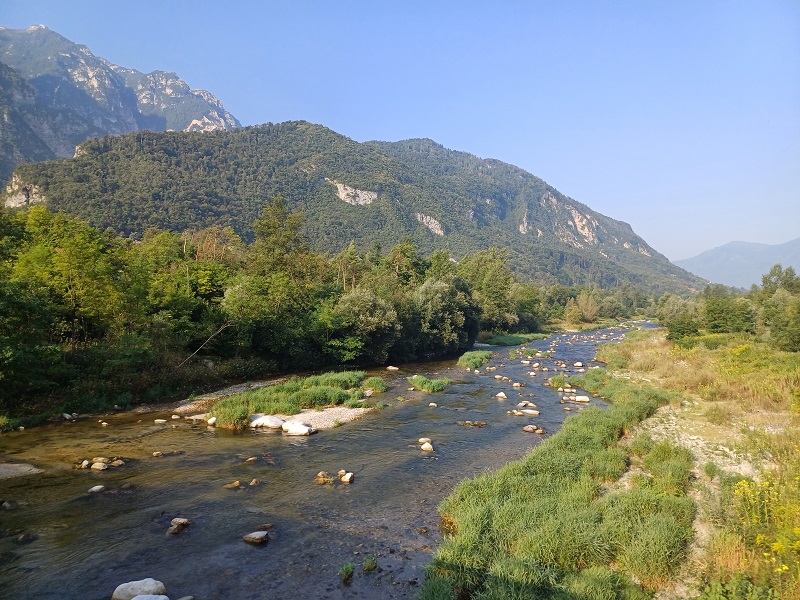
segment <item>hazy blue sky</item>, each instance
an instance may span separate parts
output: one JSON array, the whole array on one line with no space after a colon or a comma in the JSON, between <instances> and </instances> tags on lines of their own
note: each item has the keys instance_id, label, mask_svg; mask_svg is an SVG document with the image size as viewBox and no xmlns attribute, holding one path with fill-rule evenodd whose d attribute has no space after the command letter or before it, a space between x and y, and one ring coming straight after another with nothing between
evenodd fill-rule
<instances>
[{"instance_id":1,"label":"hazy blue sky","mask_svg":"<svg viewBox=\"0 0 800 600\"><path fill-rule=\"evenodd\" d=\"M114 63L144 71L175 70L193 89L211 90L244 125L299 119L319 123L358 141L429 137L449 148L510 162L538 175L565 194L606 215L630 223L638 234L671 259L682 259L734 240L778 244L800 236L800 0L541 1L313 2L141 0L137 2L1 0L0 24L16 29L42 23Z\"/></svg>"}]
</instances>

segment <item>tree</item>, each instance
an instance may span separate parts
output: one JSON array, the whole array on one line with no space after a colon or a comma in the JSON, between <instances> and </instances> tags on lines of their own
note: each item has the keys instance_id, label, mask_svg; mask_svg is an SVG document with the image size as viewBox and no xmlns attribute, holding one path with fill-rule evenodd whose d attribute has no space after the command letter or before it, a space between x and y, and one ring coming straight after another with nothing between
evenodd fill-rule
<instances>
[{"instance_id":1,"label":"tree","mask_svg":"<svg viewBox=\"0 0 800 600\"><path fill-rule=\"evenodd\" d=\"M592 323L596 320L599 310L599 306L595 298L594 292L584 289L579 294L576 299L576 303L581 315L581 320L588 323Z\"/></svg>"},{"instance_id":2,"label":"tree","mask_svg":"<svg viewBox=\"0 0 800 600\"><path fill-rule=\"evenodd\" d=\"M510 293L514 278L507 266L507 258L506 251L491 247L488 251L480 251L463 258L458 267L458 273L471 287L477 304L481 310L481 327L486 330L497 329L506 329L512 327L518 323L518 319Z\"/></svg>"}]
</instances>

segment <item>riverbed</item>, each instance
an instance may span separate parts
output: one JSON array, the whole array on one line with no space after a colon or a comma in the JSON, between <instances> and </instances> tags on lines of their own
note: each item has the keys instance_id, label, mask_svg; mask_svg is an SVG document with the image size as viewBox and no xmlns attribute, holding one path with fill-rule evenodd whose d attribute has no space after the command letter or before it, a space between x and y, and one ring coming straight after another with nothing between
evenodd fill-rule
<instances>
[{"instance_id":1,"label":"riverbed","mask_svg":"<svg viewBox=\"0 0 800 600\"><path fill-rule=\"evenodd\" d=\"M562 394L543 385L563 360L570 375L597 365L593 360L597 344L620 339L625 330L614 328L587 333L565 334L525 346L554 353L554 358L531 358L540 368L509 358L508 348L496 348L492 361L476 373L455 366L455 361L401 365L397 373L375 368L368 374L384 376L390 390L373 398L385 406L351 422L307 437L287 437L276 431L230 432L184 418L172 419L173 411L125 412L48 425L0 435L0 463L28 463L44 472L0 480L0 501L9 505L0 511L0 590L9 598L108 600L119 583L151 577L164 582L171 599L191 594L198 600L293 598L414 599L424 578L424 569L441 540L437 504L462 480L518 459L559 428L564 419L586 405L562 404ZM429 394L409 390L406 378L415 374L452 380L443 393ZM75 466L92 457L121 457L125 465L97 472ZM315 475L322 470L335 474L340 468L355 473L353 483L316 484ZM539 416L514 417L506 413L524 399L536 404ZM259 547L244 543L243 534L267 529L269 542ZM188 518L192 523L179 535L166 533L174 517ZM347 562L356 565L352 582L345 586L338 572ZM365 573L361 568L365 557L376 557L378 569ZM418 438L431 438L435 451L420 452ZM521 429L534 423L548 432L541 436ZM484 427L466 426L464 421L484 421ZM104 492L89 493L90 487L104 485Z\"/></svg>"}]
</instances>

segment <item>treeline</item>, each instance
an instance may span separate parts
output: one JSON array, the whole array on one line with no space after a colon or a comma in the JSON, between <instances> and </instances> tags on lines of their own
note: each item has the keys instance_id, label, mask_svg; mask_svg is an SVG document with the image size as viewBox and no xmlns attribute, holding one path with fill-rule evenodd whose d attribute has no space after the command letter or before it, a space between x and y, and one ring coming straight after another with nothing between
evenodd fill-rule
<instances>
[{"instance_id":1,"label":"treeline","mask_svg":"<svg viewBox=\"0 0 800 600\"><path fill-rule=\"evenodd\" d=\"M659 319L669 330L669 338L683 345L696 343L700 334L748 333L770 342L778 349L795 352L800 351L800 278L791 267L784 268L777 263L762 278L762 286L753 285L749 292L742 294L720 285L710 285L698 297L687 299L665 293L658 301L656 312ZM713 344L713 338L702 340L706 345Z\"/></svg>"},{"instance_id":2,"label":"treeline","mask_svg":"<svg viewBox=\"0 0 800 600\"><path fill-rule=\"evenodd\" d=\"M302 215L289 210L281 196L274 197L252 225L254 241L248 245L229 227L211 227L183 234L150 229L139 242L95 229L82 221L39 207L0 216L0 412L14 417L40 413L60 407L69 410L99 410L114 404L125 406L222 383L280 372L317 369L326 366L378 364L419 360L459 353L470 348L481 330L501 332L536 331L547 321L564 318L587 323L600 317L625 318L653 302L629 286L610 291L526 284L516 281L508 267L506 253L495 248L467 255L457 265L444 250L423 257L409 239L385 251L376 243L365 253L350 245L331 257L312 251L301 234Z\"/></svg>"}]
</instances>

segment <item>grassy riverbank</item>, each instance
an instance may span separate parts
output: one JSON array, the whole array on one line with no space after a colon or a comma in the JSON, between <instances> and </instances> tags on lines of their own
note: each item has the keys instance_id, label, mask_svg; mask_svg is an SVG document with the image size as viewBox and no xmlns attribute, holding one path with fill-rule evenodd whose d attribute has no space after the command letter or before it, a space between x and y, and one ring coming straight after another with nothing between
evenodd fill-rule
<instances>
[{"instance_id":1,"label":"grassy riverbank","mask_svg":"<svg viewBox=\"0 0 800 600\"><path fill-rule=\"evenodd\" d=\"M702 338L679 347L665 340L663 332L640 332L624 343L604 345L598 356L609 364L609 371L591 370L580 385L611 400L608 410L591 409L568 419L562 430L524 458L493 473L463 481L439 507L447 534L430 567L421 599L464 598L646 598L659 589L668 597L681 597L699 589L706 599L798 597L800 542L800 450L797 411L800 406L800 356L775 351L748 338L715 338L708 348Z\"/></svg>"}]
</instances>

